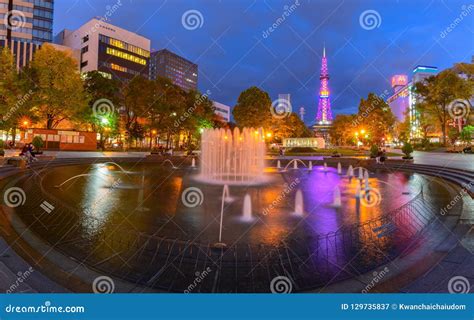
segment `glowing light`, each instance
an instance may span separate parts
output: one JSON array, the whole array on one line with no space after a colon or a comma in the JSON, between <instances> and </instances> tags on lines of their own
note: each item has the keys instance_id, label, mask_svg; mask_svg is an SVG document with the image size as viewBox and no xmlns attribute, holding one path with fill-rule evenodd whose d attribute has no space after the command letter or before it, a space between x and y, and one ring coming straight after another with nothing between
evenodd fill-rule
<instances>
[{"instance_id":1,"label":"glowing light","mask_svg":"<svg viewBox=\"0 0 474 320\"><path fill-rule=\"evenodd\" d=\"M392 87L399 86L404 86L408 84L408 76L406 75L394 75L391 79L391 83Z\"/></svg>"},{"instance_id":2,"label":"glowing light","mask_svg":"<svg viewBox=\"0 0 474 320\"><path fill-rule=\"evenodd\" d=\"M270 132L269 132L265 135L269 138L273 137L272 136L272 133Z\"/></svg>"}]
</instances>

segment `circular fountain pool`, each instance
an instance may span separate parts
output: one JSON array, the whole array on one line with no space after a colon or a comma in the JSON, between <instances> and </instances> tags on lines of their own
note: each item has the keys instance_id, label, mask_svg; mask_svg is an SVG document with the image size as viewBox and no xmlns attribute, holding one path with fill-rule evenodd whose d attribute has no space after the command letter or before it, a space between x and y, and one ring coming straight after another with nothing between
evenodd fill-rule
<instances>
[{"instance_id":1,"label":"circular fountain pool","mask_svg":"<svg viewBox=\"0 0 474 320\"><path fill-rule=\"evenodd\" d=\"M138 163L113 164L109 163L58 167L46 170L38 175L26 176L15 184L24 189L27 196L25 204L15 209L22 221L40 237L58 250L103 272L145 286L161 290L184 292L199 272L209 269L216 273L201 281L197 292L268 292L272 276L284 275L291 279L296 290L306 290L322 286L366 272L396 257L407 248L407 241L413 239L432 221L435 210L443 205L443 196L427 199L421 192L426 177L418 174L378 172L369 174L369 190L365 192L365 183L355 177L351 179L337 173L336 168L289 169L282 173L275 168L266 170L273 180L270 184L253 186L229 186L229 201L222 201L223 186L199 183L194 179L198 171L182 164L178 170L166 164ZM215 249L212 244L218 241L221 211L223 209L222 240L228 245L226 250ZM39 208L47 200L55 209L44 215ZM250 201L250 210L243 210L245 197ZM360 199L354 197L360 187L362 195ZM448 197L447 192L440 187L438 192ZM340 193L340 206L336 199Z\"/></svg>"}]
</instances>

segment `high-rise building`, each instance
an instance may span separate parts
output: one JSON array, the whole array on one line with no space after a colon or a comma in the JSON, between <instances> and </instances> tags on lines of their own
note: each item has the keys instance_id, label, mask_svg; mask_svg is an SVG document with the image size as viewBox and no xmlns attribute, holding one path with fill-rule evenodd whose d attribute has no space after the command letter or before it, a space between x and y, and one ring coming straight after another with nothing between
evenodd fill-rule
<instances>
[{"instance_id":1,"label":"high-rise building","mask_svg":"<svg viewBox=\"0 0 474 320\"><path fill-rule=\"evenodd\" d=\"M16 64L19 69L23 67L31 61L34 53L43 42L52 42L54 0L0 0L0 47L9 47L14 55L16 60Z\"/></svg>"},{"instance_id":2,"label":"high-rise building","mask_svg":"<svg viewBox=\"0 0 474 320\"><path fill-rule=\"evenodd\" d=\"M329 82L329 77L327 61L325 47L323 50L323 54L321 67L320 80L319 100L318 107L317 116L316 120L317 124L330 124L332 121L332 113L330 101Z\"/></svg>"},{"instance_id":3,"label":"high-rise building","mask_svg":"<svg viewBox=\"0 0 474 320\"><path fill-rule=\"evenodd\" d=\"M221 103L214 101L213 102L214 110L215 114L216 114L222 118L225 122L230 122L230 107Z\"/></svg>"},{"instance_id":4,"label":"high-rise building","mask_svg":"<svg viewBox=\"0 0 474 320\"><path fill-rule=\"evenodd\" d=\"M66 30L61 31L55 38L56 43L67 46L74 50L80 50L80 72L98 71L107 77L126 81L131 79L136 76L142 76L148 79L148 73L150 54L150 40L142 36L108 23L100 19L94 18L89 21L74 31Z\"/></svg>"},{"instance_id":5,"label":"high-rise building","mask_svg":"<svg viewBox=\"0 0 474 320\"><path fill-rule=\"evenodd\" d=\"M406 113L409 107L409 99L408 76L406 75L394 75L391 79L391 85L394 91L393 95L388 98L387 101L393 113L396 117L398 121L403 122L405 118Z\"/></svg>"},{"instance_id":6,"label":"high-rise building","mask_svg":"<svg viewBox=\"0 0 474 320\"><path fill-rule=\"evenodd\" d=\"M291 96L288 92L287 94L279 94L278 97L278 102L280 106L281 110L285 110L285 113L293 112L292 111Z\"/></svg>"},{"instance_id":7,"label":"high-rise building","mask_svg":"<svg viewBox=\"0 0 474 320\"><path fill-rule=\"evenodd\" d=\"M391 108L393 113L397 117L399 121L404 121L406 115L408 115L410 124L410 138L415 139L421 138L420 119L419 111L416 106L420 99L414 92L414 85L417 83L422 81L428 77L436 75L439 70L435 67L418 65L413 69L411 82L408 82L408 77L405 75L396 75L392 77L392 87L394 90L394 94L387 99L387 102Z\"/></svg>"},{"instance_id":8,"label":"high-rise building","mask_svg":"<svg viewBox=\"0 0 474 320\"><path fill-rule=\"evenodd\" d=\"M151 80L156 80L156 78L160 76L168 78L176 85L187 91L193 90L197 90L198 80L198 65L166 49L162 49L151 54L150 67L149 71Z\"/></svg>"}]
</instances>

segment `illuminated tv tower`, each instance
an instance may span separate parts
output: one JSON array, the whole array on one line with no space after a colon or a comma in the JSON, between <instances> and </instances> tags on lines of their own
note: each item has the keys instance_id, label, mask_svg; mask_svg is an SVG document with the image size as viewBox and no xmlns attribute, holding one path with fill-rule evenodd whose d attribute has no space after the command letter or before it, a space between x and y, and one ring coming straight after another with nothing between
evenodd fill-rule
<instances>
[{"instance_id":1,"label":"illuminated tv tower","mask_svg":"<svg viewBox=\"0 0 474 320\"><path fill-rule=\"evenodd\" d=\"M320 82L319 101L318 107L317 118L316 117L317 124L329 124L333 121L330 100L330 94L328 85L329 77L325 47L323 49L322 65L321 66Z\"/></svg>"}]
</instances>

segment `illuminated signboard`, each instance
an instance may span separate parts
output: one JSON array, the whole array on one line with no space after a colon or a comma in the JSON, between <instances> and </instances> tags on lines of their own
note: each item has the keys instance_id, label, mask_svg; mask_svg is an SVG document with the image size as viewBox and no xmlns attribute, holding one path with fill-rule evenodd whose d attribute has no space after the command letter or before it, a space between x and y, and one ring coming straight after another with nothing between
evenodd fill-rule
<instances>
[{"instance_id":1,"label":"illuminated signboard","mask_svg":"<svg viewBox=\"0 0 474 320\"><path fill-rule=\"evenodd\" d=\"M407 85L408 81L408 76L406 75L394 75L391 79L391 83L392 87L400 86L404 86Z\"/></svg>"}]
</instances>

